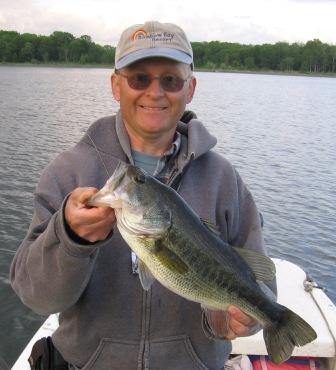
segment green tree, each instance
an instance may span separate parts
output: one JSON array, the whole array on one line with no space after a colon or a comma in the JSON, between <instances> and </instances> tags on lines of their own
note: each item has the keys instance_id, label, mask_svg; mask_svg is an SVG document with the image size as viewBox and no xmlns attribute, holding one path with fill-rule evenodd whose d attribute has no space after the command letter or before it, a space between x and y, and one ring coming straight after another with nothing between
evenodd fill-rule
<instances>
[{"instance_id":1,"label":"green tree","mask_svg":"<svg viewBox=\"0 0 336 370\"><path fill-rule=\"evenodd\" d=\"M244 61L245 68L249 70L254 70L256 67L255 63L254 58L253 56L248 56L250 57L247 57Z\"/></svg>"},{"instance_id":2,"label":"green tree","mask_svg":"<svg viewBox=\"0 0 336 370\"><path fill-rule=\"evenodd\" d=\"M320 72L322 65L322 61L324 50L323 45L321 41L317 39L315 39L307 42L305 46L303 48L303 57L302 68L307 71L310 72Z\"/></svg>"},{"instance_id":3,"label":"green tree","mask_svg":"<svg viewBox=\"0 0 336 370\"><path fill-rule=\"evenodd\" d=\"M34 57L34 53L33 46L31 42L26 42L23 48L21 48L20 53L20 61L26 62L30 62Z\"/></svg>"},{"instance_id":4,"label":"green tree","mask_svg":"<svg viewBox=\"0 0 336 370\"><path fill-rule=\"evenodd\" d=\"M38 36L38 44L36 52L36 59L39 61L44 62L48 62L49 60L53 60L53 55L55 55L57 51L53 49L53 43L49 36Z\"/></svg>"},{"instance_id":5,"label":"green tree","mask_svg":"<svg viewBox=\"0 0 336 370\"><path fill-rule=\"evenodd\" d=\"M59 31L56 31L51 34L50 38L52 42L53 46L53 56L53 60L64 61L68 61L69 59L69 46L70 44L75 38L71 33Z\"/></svg>"},{"instance_id":6,"label":"green tree","mask_svg":"<svg viewBox=\"0 0 336 370\"><path fill-rule=\"evenodd\" d=\"M69 46L69 60L74 62L78 62L80 59L82 54L86 54L88 49L86 44L85 41L84 41L79 38L72 40Z\"/></svg>"},{"instance_id":7,"label":"green tree","mask_svg":"<svg viewBox=\"0 0 336 370\"><path fill-rule=\"evenodd\" d=\"M333 73L336 72L336 45L327 45L326 48L326 54L328 62L328 71Z\"/></svg>"},{"instance_id":8,"label":"green tree","mask_svg":"<svg viewBox=\"0 0 336 370\"><path fill-rule=\"evenodd\" d=\"M88 61L91 63L101 63L104 51L103 47L97 44L93 43L91 43L90 45L89 43L88 57Z\"/></svg>"},{"instance_id":9,"label":"green tree","mask_svg":"<svg viewBox=\"0 0 336 370\"><path fill-rule=\"evenodd\" d=\"M216 70L216 66L215 63L214 63L210 61L209 61L203 66L208 70L212 71Z\"/></svg>"},{"instance_id":10,"label":"green tree","mask_svg":"<svg viewBox=\"0 0 336 370\"><path fill-rule=\"evenodd\" d=\"M38 43L38 36L34 34L26 33L20 35L20 39L19 44L20 45L19 60L23 62L30 62L37 57Z\"/></svg>"},{"instance_id":11,"label":"green tree","mask_svg":"<svg viewBox=\"0 0 336 370\"><path fill-rule=\"evenodd\" d=\"M92 40L90 36L86 35L81 35L83 36L80 36L81 41L82 40L88 45L92 43Z\"/></svg>"},{"instance_id":12,"label":"green tree","mask_svg":"<svg viewBox=\"0 0 336 370\"><path fill-rule=\"evenodd\" d=\"M20 35L18 32L14 31L6 31L0 30L0 60L3 62L19 62L20 40Z\"/></svg>"},{"instance_id":13,"label":"green tree","mask_svg":"<svg viewBox=\"0 0 336 370\"><path fill-rule=\"evenodd\" d=\"M109 45L104 45L103 50L102 63L109 64L114 64L115 54L115 48Z\"/></svg>"},{"instance_id":14,"label":"green tree","mask_svg":"<svg viewBox=\"0 0 336 370\"><path fill-rule=\"evenodd\" d=\"M288 57L283 58L280 63L279 68L280 66L280 70L285 71L293 71L294 65L294 58L290 56L286 56Z\"/></svg>"},{"instance_id":15,"label":"green tree","mask_svg":"<svg viewBox=\"0 0 336 370\"><path fill-rule=\"evenodd\" d=\"M200 42L193 42L191 43L192 47L194 56L194 61L195 67L200 67L204 66L205 62L205 52L204 43Z\"/></svg>"}]
</instances>

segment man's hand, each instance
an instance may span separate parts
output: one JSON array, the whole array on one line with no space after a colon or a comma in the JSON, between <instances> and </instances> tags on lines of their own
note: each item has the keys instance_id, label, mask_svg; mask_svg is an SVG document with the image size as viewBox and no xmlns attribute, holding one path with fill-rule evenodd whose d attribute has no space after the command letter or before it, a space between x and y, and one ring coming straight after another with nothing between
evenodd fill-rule
<instances>
[{"instance_id":1,"label":"man's hand","mask_svg":"<svg viewBox=\"0 0 336 370\"><path fill-rule=\"evenodd\" d=\"M86 207L86 201L99 190L95 188L76 188L71 194L67 200L65 208L65 218L66 222L73 232L80 237L90 242L95 242L106 239L106 238L110 233L114 224L116 219L115 214L113 209L109 207Z\"/></svg>"},{"instance_id":2,"label":"man's hand","mask_svg":"<svg viewBox=\"0 0 336 370\"><path fill-rule=\"evenodd\" d=\"M215 310L205 309L205 311L208 323L213 332L216 337L225 338L231 340L241 336L246 336L250 334L251 330L257 323L255 319L247 315L236 306L230 305L226 311Z\"/></svg>"}]
</instances>

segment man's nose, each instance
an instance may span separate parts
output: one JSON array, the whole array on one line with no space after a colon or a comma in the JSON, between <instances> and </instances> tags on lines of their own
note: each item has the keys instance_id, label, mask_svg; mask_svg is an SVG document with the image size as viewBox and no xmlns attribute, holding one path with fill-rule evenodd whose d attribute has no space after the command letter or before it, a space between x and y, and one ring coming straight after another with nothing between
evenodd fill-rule
<instances>
[{"instance_id":1,"label":"man's nose","mask_svg":"<svg viewBox=\"0 0 336 370\"><path fill-rule=\"evenodd\" d=\"M164 94L164 91L162 87L160 82L160 78L158 77L153 77L153 78L150 84L147 89L147 93L150 94L157 96L160 96Z\"/></svg>"}]
</instances>

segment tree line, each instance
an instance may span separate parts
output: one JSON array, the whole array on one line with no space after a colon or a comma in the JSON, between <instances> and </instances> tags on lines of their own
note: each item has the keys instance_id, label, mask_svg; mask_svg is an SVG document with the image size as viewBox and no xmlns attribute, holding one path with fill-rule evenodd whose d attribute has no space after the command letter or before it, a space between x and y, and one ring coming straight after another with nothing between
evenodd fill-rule
<instances>
[{"instance_id":1,"label":"tree line","mask_svg":"<svg viewBox=\"0 0 336 370\"><path fill-rule=\"evenodd\" d=\"M0 62L8 62L17 63L24 62L37 63L60 62L72 62L84 64L88 63L107 64L114 64L115 48L108 45L102 46L97 44L92 41L91 37L87 35L83 35L77 38L70 33L66 32L58 31L53 32L50 36L46 36L27 33L21 34L15 31L10 31L0 30Z\"/></svg>"},{"instance_id":2,"label":"tree line","mask_svg":"<svg viewBox=\"0 0 336 370\"><path fill-rule=\"evenodd\" d=\"M331 45L324 43L317 39L313 39L304 43L296 43L278 42L274 44L250 45L245 45L237 43L231 43L215 41L207 42L196 42L192 44L197 67L198 66L210 69L221 69L226 70L230 69L247 70L267 70L291 72L310 72L323 73L327 72L332 73L336 73L336 45Z\"/></svg>"},{"instance_id":3,"label":"tree line","mask_svg":"<svg viewBox=\"0 0 336 370\"><path fill-rule=\"evenodd\" d=\"M217 41L205 42L192 42L194 54L195 67L211 70L237 70L262 71L266 70L290 72L299 72L336 73L336 46L324 43L317 39L301 43L278 42L274 44L250 45ZM115 47L108 45L102 46L93 42L90 36L84 35L77 38L68 32L56 31L49 36L26 33L21 34L15 31L0 30L0 62L19 63L23 62L36 63L61 62L70 62L84 64L114 64Z\"/></svg>"}]
</instances>

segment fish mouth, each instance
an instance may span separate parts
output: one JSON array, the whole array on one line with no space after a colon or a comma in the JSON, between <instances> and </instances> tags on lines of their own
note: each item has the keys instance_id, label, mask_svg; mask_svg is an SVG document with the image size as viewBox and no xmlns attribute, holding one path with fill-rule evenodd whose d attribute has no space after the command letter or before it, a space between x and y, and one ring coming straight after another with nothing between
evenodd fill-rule
<instances>
[{"instance_id":1,"label":"fish mouth","mask_svg":"<svg viewBox=\"0 0 336 370\"><path fill-rule=\"evenodd\" d=\"M129 167L126 163L119 161L117 166L112 175L107 181L103 188L96 193L91 196L87 202L87 206L91 207L108 206L115 208L120 197L117 191L125 178Z\"/></svg>"},{"instance_id":2,"label":"fish mouth","mask_svg":"<svg viewBox=\"0 0 336 370\"><path fill-rule=\"evenodd\" d=\"M111 177L107 181L103 188L96 193L91 196L87 202L86 205L90 207L109 206L115 209L117 208L121 208L123 202L129 202L127 192L127 188L131 181L138 184L142 184L146 182L147 178L146 172L138 167L119 161Z\"/></svg>"}]
</instances>

